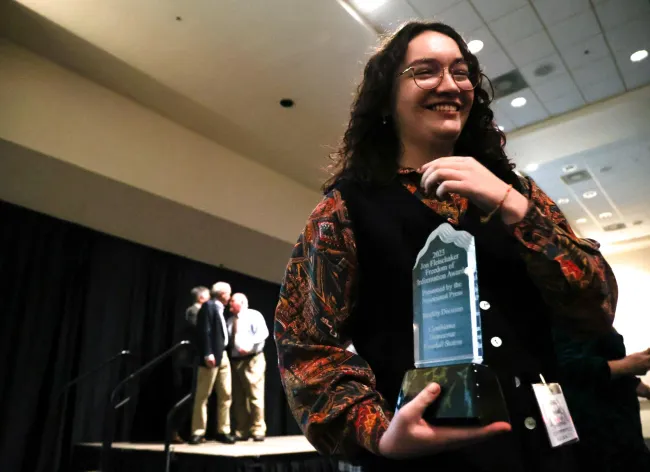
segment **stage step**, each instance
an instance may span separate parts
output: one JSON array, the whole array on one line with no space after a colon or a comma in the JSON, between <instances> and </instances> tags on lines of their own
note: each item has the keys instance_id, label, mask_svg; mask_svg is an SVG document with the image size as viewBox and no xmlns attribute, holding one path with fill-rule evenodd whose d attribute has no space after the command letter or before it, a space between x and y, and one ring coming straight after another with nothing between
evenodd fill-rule
<instances>
[{"instance_id":1,"label":"stage step","mask_svg":"<svg viewBox=\"0 0 650 472\"><path fill-rule=\"evenodd\" d=\"M268 471L281 470L312 470L322 472L338 472L338 462L332 458L320 456L303 436L285 436L281 437L267 437L263 443L242 442L232 445L210 442L197 446L184 444L172 446L172 472L185 472L191 470L252 470ZM122 472L159 472L164 469L164 444L122 443L114 443L111 452L111 470ZM101 443L83 443L75 445L73 456L73 469L69 472L87 472L96 470L100 457Z\"/></svg>"}]
</instances>

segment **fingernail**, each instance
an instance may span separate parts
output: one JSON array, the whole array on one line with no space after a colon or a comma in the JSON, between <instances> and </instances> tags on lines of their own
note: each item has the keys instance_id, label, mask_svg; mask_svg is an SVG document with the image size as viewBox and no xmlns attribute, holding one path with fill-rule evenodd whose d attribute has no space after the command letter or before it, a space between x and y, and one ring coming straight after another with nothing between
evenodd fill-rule
<instances>
[{"instance_id":1,"label":"fingernail","mask_svg":"<svg viewBox=\"0 0 650 472\"><path fill-rule=\"evenodd\" d=\"M430 385L430 392L434 394L436 394L440 391L440 387L438 384L434 383Z\"/></svg>"}]
</instances>

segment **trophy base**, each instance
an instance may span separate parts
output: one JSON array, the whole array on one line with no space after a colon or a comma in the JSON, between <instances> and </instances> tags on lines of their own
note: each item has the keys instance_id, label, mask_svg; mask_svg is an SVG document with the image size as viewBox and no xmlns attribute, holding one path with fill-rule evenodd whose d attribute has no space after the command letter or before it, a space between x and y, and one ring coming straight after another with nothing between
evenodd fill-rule
<instances>
[{"instance_id":1,"label":"trophy base","mask_svg":"<svg viewBox=\"0 0 650 472\"><path fill-rule=\"evenodd\" d=\"M472 363L412 369L405 374L397 403L398 410L423 390L429 384L436 381L441 387L441 393L434 403L426 409L423 418L430 424L440 426L484 426L497 421L509 422L509 415L499 382L494 372L484 365Z\"/></svg>"}]
</instances>

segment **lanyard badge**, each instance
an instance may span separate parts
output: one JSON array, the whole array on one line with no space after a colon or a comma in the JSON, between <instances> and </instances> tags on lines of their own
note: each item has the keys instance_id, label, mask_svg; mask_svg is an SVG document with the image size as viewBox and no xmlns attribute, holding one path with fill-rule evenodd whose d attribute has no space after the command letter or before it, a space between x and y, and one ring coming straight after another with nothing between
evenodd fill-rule
<instances>
[{"instance_id":1,"label":"lanyard badge","mask_svg":"<svg viewBox=\"0 0 650 472\"><path fill-rule=\"evenodd\" d=\"M548 435L552 449L567 444L575 443L579 441L578 435L576 430L567 404L561 388L558 383L549 383L548 385L540 373L541 383L533 384L533 389Z\"/></svg>"}]
</instances>

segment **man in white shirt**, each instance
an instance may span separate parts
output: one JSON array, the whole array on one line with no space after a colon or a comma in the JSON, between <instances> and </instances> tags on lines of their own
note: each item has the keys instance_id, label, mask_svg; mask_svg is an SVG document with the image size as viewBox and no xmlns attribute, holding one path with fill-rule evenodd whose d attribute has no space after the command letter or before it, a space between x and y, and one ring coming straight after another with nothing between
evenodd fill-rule
<instances>
[{"instance_id":1,"label":"man in white shirt","mask_svg":"<svg viewBox=\"0 0 650 472\"><path fill-rule=\"evenodd\" d=\"M266 364L263 351L266 339L269 335L269 331L263 316L259 311L248 308L248 301L245 295L241 293L237 293L232 296L230 303L230 311L232 315L228 320L228 330L231 340L229 348L233 373L233 409L235 425L235 438L247 439L252 437L254 441L263 441L266 434L266 426L264 416L264 385Z\"/></svg>"}]
</instances>

